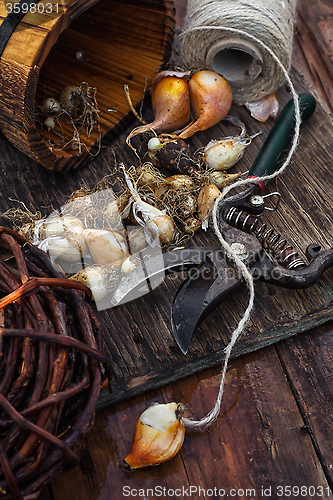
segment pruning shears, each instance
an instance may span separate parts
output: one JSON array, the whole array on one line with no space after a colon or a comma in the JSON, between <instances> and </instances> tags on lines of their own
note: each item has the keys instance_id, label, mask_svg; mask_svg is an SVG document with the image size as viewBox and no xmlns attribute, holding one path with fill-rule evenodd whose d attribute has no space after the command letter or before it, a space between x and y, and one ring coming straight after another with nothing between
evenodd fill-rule
<instances>
[{"instance_id":1,"label":"pruning shears","mask_svg":"<svg viewBox=\"0 0 333 500\"><path fill-rule=\"evenodd\" d=\"M278 168L282 153L287 149L292 139L295 125L295 114L294 101L290 100L282 110L251 168L248 176L254 180L242 191L221 201L217 208L219 228L223 237L251 272L253 278L282 287L298 289L311 286L320 278L324 271L333 265L333 249L322 251L318 244L309 245L306 251L307 262L300 256L289 242L278 233L274 227L262 222L259 217L267 207L265 203L267 196L263 195L266 184L261 178L275 172ZM124 278L113 295L112 304L117 305L128 300L130 295L145 284L157 282L165 272L176 272L190 270L189 276L179 287L174 297L171 315L171 327L173 336L183 353L187 353L192 337L197 327L212 309L244 285L244 280L232 257L218 245L210 247L197 247L178 249L164 253L162 261L160 257L143 262ZM299 95L299 108L302 121L310 117L315 110L316 104L314 97L309 93ZM279 201L279 193L272 193Z\"/></svg>"}]
</instances>

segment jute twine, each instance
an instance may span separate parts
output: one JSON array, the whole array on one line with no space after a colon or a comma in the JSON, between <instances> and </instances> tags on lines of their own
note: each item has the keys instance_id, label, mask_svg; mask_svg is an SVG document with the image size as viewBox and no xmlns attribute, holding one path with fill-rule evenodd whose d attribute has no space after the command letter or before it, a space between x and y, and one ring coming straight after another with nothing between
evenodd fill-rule
<instances>
[{"instance_id":1,"label":"jute twine","mask_svg":"<svg viewBox=\"0 0 333 500\"><path fill-rule=\"evenodd\" d=\"M218 71L227 78L232 87L234 103L242 104L258 100L275 91L284 83L285 79L283 68L290 69L291 61L293 32L294 28L296 0L231 0L189 0L187 14L183 30L180 36L181 42L179 58L181 69L197 71L207 67L207 57L214 46L221 49L221 58L225 55L224 49L235 47L240 50L229 53L228 66L243 65L245 59L236 60L237 53L241 59L245 53L252 54L260 65L257 69L259 73L252 76L248 74L251 70L244 72L244 79L232 81L222 72ZM280 66L270 53L275 53L282 66ZM264 47L270 48L268 52Z\"/></svg>"},{"instance_id":2,"label":"jute twine","mask_svg":"<svg viewBox=\"0 0 333 500\"><path fill-rule=\"evenodd\" d=\"M222 246L234 261L242 275L248 287L249 293L249 299L248 304L243 316L234 331L232 332L231 339L225 350L225 358L223 364L219 389L215 404L211 411L204 417L199 420L192 420L184 417L184 423L187 430L205 430L216 420L220 412L224 388L227 369L233 347L249 322L254 305L255 293L253 277L246 265L239 258L224 239L219 227L218 220L218 208L220 203L231 190L239 186L244 186L249 184L255 182L255 178L248 178L229 185L225 188L215 202L212 213L212 218L214 230ZM261 181L266 181L282 174L282 173L290 163L292 157L297 148L300 134L301 119L298 101L298 96L288 73L288 69L284 67L276 54L267 46L260 42L265 50L269 52L270 55L280 69L290 88L295 108L295 128L291 147L285 160L279 170L272 174L260 178Z\"/></svg>"}]
</instances>

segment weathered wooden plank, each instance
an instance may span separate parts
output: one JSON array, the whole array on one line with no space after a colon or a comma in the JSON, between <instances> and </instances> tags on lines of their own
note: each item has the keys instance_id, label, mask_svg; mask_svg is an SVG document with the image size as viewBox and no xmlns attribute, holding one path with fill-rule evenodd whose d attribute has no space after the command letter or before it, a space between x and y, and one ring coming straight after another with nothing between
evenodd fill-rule
<instances>
[{"instance_id":1,"label":"weathered wooden plank","mask_svg":"<svg viewBox=\"0 0 333 500\"><path fill-rule=\"evenodd\" d=\"M329 499L328 485L308 434L301 429L304 423L274 348L269 348L259 353L233 361L228 372L221 414L211 432L187 433L182 450L173 460L156 467L130 472L121 468L122 460L129 451L137 418L146 407L154 402L163 402L177 401L185 404L192 418L200 418L210 410L215 400L220 378L216 371L210 370L149 394L148 402L143 395L98 412L93 432L87 437L82 466L59 475L52 485L52 490L55 500L87 500L120 498L130 489L134 491L130 498L136 497L134 490L160 487L167 490L183 488L192 493L189 498L199 499L199 487L209 490L223 490L229 495L232 489L248 491L247 498L263 498L262 488L268 493L271 487L271 497L276 499L284 486L291 486L308 488L314 485L323 492L322 498ZM170 491L164 498L174 498ZM157 494L150 493L150 498L158 498ZM141 497L149 498L147 493ZM179 498L188 498L184 495Z\"/></svg>"},{"instance_id":2,"label":"weathered wooden plank","mask_svg":"<svg viewBox=\"0 0 333 500\"><path fill-rule=\"evenodd\" d=\"M305 431L309 433L320 457L325 473L333 485L333 449L332 440L327 438L333 433L332 417L333 413L332 377L333 373L333 334L332 330L333 324L330 323L324 327L319 327L295 338L291 341L287 340L277 345L277 351L287 375L305 424Z\"/></svg>"},{"instance_id":3,"label":"weathered wooden plank","mask_svg":"<svg viewBox=\"0 0 333 500\"><path fill-rule=\"evenodd\" d=\"M313 84L328 105L333 111L333 90L332 86L333 70L333 52L332 37L333 29L332 8L330 0L315 2L308 0L302 0L297 12L293 60L296 67L302 71L308 82Z\"/></svg>"}]
</instances>

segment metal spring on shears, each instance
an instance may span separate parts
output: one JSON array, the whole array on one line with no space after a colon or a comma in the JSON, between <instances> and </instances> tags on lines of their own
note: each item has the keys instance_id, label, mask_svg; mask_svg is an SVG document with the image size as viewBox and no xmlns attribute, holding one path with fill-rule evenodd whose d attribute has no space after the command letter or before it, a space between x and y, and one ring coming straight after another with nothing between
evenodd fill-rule
<instances>
[{"instance_id":1,"label":"metal spring on shears","mask_svg":"<svg viewBox=\"0 0 333 500\"><path fill-rule=\"evenodd\" d=\"M282 238L280 234L272 227L269 227L266 223L262 223L258 218L253 217L245 212L239 210L235 207L232 207L223 217L228 224L247 233L255 235L261 242L264 249L268 250L280 265L288 269L295 269L302 266L307 265L285 238Z\"/></svg>"}]
</instances>

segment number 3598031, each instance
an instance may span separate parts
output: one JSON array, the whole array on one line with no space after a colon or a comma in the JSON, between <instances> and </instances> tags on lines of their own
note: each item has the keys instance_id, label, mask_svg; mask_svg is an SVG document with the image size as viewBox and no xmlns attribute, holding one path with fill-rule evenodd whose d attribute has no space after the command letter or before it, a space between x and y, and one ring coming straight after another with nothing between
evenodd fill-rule
<instances>
[{"instance_id":1,"label":"number 3598031","mask_svg":"<svg viewBox=\"0 0 333 500\"><path fill-rule=\"evenodd\" d=\"M55 3L56 4L50 3L35 3L29 4L24 2L22 3L5 3L7 15L12 12L19 13L27 14L28 12L34 14L34 13L45 14L58 13L60 12L61 4Z\"/></svg>"}]
</instances>

